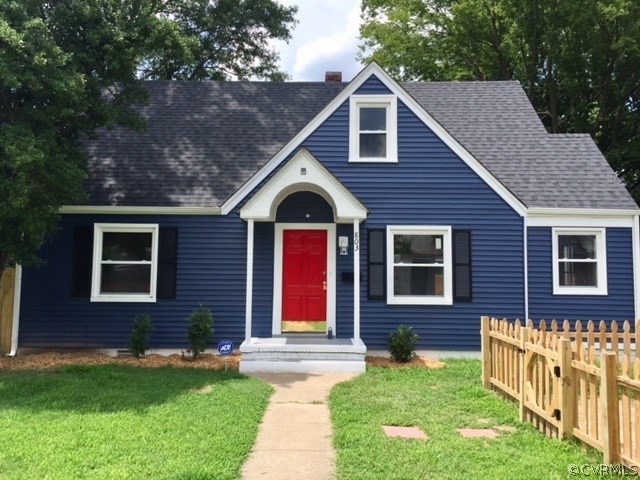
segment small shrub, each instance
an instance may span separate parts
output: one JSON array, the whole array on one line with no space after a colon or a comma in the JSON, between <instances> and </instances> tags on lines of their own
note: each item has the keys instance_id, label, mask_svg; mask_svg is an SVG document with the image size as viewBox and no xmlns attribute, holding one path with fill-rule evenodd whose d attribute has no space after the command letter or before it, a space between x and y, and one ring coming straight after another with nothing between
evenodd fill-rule
<instances>
[{"instance_id":1,"label":"small shrub","mask_svg":"<svg viewBox=\"0 0 640 480\"><path fill-rule=\"evenodd\" d=\"M138 315L133 324L132 331L129 338L129 347L134 357L139 358L144 356L149 347L148 342L150 334L153 330L152 323L152 319L150 315L146 313L142 313Z\"/></svg>"},{"instance_id":2,"label":"small shrub","mask_svg":"<svg viewBox=\"0 0 640 480\"><path fill-rule=\"evenodd\" d=\"M397 330L398 331L389 334L389 350L390 354L395 361L399 363L406 363L410 361L415 354L415 350L419 335L414 333L412 327L405 325L400 325Z\"/></svg>"},{"instance_id":3,"label":"small shrub","mask_svg":"<svg viewBox=\"0 0 640 480\"><path fill-rule=\"evenodd\" d=\"M213 320L211 312L207 307L200 307L193 312L189 318L190 325L188 331L188 337L191 344L191 350L193 358L197 358L207 347L212 340L213 330L212 328Z\"/></svg>"}]
</instances>

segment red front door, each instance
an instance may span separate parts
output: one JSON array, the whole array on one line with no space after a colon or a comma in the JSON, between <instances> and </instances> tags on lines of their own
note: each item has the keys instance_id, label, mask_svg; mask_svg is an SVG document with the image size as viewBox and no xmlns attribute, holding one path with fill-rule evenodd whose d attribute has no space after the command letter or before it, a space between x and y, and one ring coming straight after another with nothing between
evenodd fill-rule
<instances>
[{"instance_id":1,"label":"red front door","mask_svg":"<svg viewBox=\"0 0 640 480\"><path fill-rule=\"evenodd\" d=\"M283 321L326 321L326 305L327 234L327 230L284 230L283 238Z\"/></svg>"}]
</instances>

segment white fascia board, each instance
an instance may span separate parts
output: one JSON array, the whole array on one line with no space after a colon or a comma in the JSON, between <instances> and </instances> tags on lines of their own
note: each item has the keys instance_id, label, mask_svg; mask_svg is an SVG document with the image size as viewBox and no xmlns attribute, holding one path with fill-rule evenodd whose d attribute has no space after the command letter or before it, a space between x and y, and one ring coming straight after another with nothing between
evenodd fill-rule
<instances>
[{"instance_id":1,"label":"white fascia board","mask_svg":"<svg viewBox=\"0 0 640 480\"><path fill-rule=\"evenodd\" d=\"M640 212L636 210L576 209L559 209L538 208L534 209L529 209L527 215L527 223L528 227L614 227L633 228L633 218Z\"/></svg>"},{"instance_id":2,"label":"white fascia board","mask_svg":"<svg viewBox=\"0 0 640 480\"><path fill-rule=\"evenodd\" d=\"M527 209L527 213L528 217L568 216L593 217L631 217L640 214L640 209L605 209L573 208L547 208L533 207Z\"/></svg>"},{"instance_id":3,"label":"white fascia board","mask_svg":"<svg viewBox=\"0 0 640 480\"><path fill-rule=\"evenodd\" d=\"M143 215L147 214L160 215L221 215L221 207L176 207L154 206L111 206L71 205L69 206L63 206L59 209L59 213L64 214L104 214L127 215L138 214Z\"/></svg>"},{"instance_id":4,"label":"white fascia board","mask_svg":"<svg viewBox=\"0 0 640 480\"><path fill-rule=\"evenodd\" d=\"M501 183L477 160L442 126L390 76L376 62L370 62L349 84L345 89L341 92L309 123L221 206L223 216L228 214L286 158L341 105L373 74L392 92L428 127L486 183L509 205L521 216L526 215L526 206Z\"/></svg>"}]
</instances>

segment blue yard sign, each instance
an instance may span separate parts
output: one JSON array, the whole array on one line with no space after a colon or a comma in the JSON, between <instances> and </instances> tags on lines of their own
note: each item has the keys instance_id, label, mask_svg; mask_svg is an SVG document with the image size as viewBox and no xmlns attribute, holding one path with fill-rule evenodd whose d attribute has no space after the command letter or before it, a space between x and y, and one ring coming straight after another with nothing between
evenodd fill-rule
<instances>
[{"instance_id":1,"label":"blue yard sign","mask_svg":"<svg viewBox=\"0 0 640 480\"><path fill-rule=\"evenodd\" d=\"M228 340L221 340L218 345L218 350L220 354L224 356L231 355L234 349L234 345L232 341Z\"/></svg>"}]
</instances>

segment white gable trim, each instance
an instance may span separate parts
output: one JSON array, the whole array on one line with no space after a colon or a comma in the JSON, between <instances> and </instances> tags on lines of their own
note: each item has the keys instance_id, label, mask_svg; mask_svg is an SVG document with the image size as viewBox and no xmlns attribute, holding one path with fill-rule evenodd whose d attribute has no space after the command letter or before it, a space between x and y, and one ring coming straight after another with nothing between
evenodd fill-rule
<instances>
[{"instance_id":1,"label":"white gable trim","mask_svg":"<svg viewBox=\"0 0 640 480\"><path fill-rule=\"evenodd\" d=\"M351 222L355 219L364 220L367 216L367 210L334 175L330 172L307 150L303 148L290 160L252 197L240 211L241 218L246 220L251 219L258 221L275 221L277 207L286 196L299 191L311 191L324 197L333 208L335 221L341 223Z\"/></svg>"},{"instance_id":2,"label":"white gable trim","mask_svg":"<svg viewBox=\"0 0 640 480\"><path fill-rule=\"evenodd\" d=\"M310 122L222 205L221 212L224 216L229 213L285 159L343 103L373 74L392 92L428 127L510 206L520 215L524 216L526 212L526 207L476 159L416 101L376 63L372 62L366 67Z\"/></svg>"}]
</instances>

